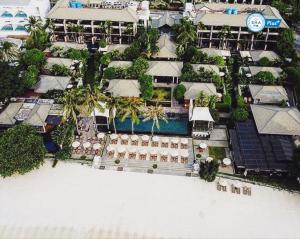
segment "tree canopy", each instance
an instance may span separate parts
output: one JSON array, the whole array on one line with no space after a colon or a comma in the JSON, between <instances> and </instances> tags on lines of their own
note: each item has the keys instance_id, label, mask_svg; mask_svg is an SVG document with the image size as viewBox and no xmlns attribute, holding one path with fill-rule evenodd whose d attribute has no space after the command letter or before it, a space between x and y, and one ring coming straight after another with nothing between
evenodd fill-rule
<instances>
[{"instance_id":1,"label":"tree canopy","mask_svg":"<svg viewBox=\"0 0 300 239\"><path fill-rule=\"evenodd\" d=\"M293 58L295 55L295 35L293 29L289 28L285 29L281 32L277 42L277 49L281 56L288 58Z\"/></svg>"},{"instance_id":2,"label":"tree canopy","mask_svg":"<svg viewBox=\"0 0 300 239\"><path fill-rule=\"evenodd\" d=\"M46 152L46 150L44 146L42 137L37 134L36 130L32 127L23 123L5 131L0 137L0 176L5 177L10 176L16 173L24 174L34 169L39 167L43 162Z\"/></svg>"}]
</instances>

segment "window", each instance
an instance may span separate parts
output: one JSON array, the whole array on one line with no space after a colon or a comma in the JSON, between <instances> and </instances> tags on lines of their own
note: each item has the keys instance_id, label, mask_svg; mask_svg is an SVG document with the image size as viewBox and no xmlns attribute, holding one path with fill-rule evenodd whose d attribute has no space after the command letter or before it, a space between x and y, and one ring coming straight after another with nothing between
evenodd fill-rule
<instances>
[{"instance_id":1,"label":"window","mask_svg":"<svg viewBox=\"0 0 300 239\"><path fill-rule=\"evenodd\" d=\"M13 16L10 12L6 11L2 13L1 17L13 17Z\"/></svg>"},{"instance_id":2,"label":"window","mask_svg":"<svg viewBox=\"0 0 300 239\"><path fill-rule=\"evenodd\" d=\"M27 14L23 11L18 11L16 15L15 16L15 17L19 17L26 18L27 16Z\"/></svg>"},{"instance_id":3,"label":"window","mask_svg":"<svg viewBox=\"0 0 300 239\"><path fill-rule=\"evenodd\" d=\"M13 31L13 26L10 24L6 24L8 25L3 26L1 30L4 31Z\"/></svg>"},{"instance_id":4,"label":"window","mask_svg":"<svg viewBox=\"0 0 300 239\"><path fill-rule=\"evenodd\" d=\"M14 30L17 31L26 31L26 30L25 26L21 25L17 25L16 29Z\"/></svg>"}]
</instances>

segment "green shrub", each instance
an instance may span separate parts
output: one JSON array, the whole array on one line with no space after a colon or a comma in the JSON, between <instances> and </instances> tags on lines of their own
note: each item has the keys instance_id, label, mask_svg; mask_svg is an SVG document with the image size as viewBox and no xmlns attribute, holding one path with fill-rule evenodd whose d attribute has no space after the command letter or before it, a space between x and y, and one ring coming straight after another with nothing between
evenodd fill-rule
<instances>
[{"instance_id":1,"label":"green shrub","mask_svg":"<svg viewBox=\"0 0 300 239\"><path fill-rule=\"evenodd\" d=\"M267 57L263 57L258 61L260 62L258 62L260 66L271 66L272 64L272 63Z\"/></svg>"},{"instance_id":2,"label":"green shrub","mask_svg":"<svg viewBox=\"0 0 300 239\"><path fill-rule=\"evenodd\" d=\"M34 49L28 50L22 55L21 60L22 64L26 67L30 66L34 66L38 68L38 69L42 69L40 68L45 65L46 61L46 58L44 52L38 49Z\"/></svg>"},{"instance_id":3,"label":"green shrub","mask_svg":"<svg viewBox=\"0 0 300 239\"><path fill-rule=\"evenodd\" d=\"M196 154L196 158L199 159L203 156L200 154Z\"/></svg>"},{"instance_id":4,"label":"green shrub","mask_svg":"<svg viewBox=\"0 0 300 239\"><path fill-rule=\"evenodd\" d=\"M38 81L38 76L39 72L38 68L34 65L30 65L24 73L23 76L24 83L25 87L29 89L30 88L35 85Z\"/></svg>"},{"instance_id":5,"label":"green shrub","mask_svg":"<svg viewBox=\"0 0 300 239\"><path fill-rule=\"evenodd\" d=\"M157 169L158 167L158 165L157 164L153 164L152 167L153 169Z\"/></svg>"},{"instance_id":6,"label":"green shrub","mask_svg":"<svg viewBox=\"0 0 300 239\"><path fill-rule=\"evenodd\" d=\"M84 161L85 160L88 158L84 155L82 155L79 159Z\"/></svg>"},{"instance_id":7,"label":"green shrub","mask_svg":"<svg viewBox=\"0 0 300 239\"><path fill-rule=\"evenodd\" d=\"M70 75L70 70L64 65L54 64L53 66L52 64L51 70L50 70L53 75L58 76L66 76Z\"/></svg>"},{"instance_id":8,"label":"green shrub","mask_svg":"<svg viewBox=\"0 0 300 239\"><path fill-rule=\"evenodd\" d=\"M103 78L106 79L115 79L116 77L116 68L114 67L109 67L105 69L103 73Z\"/></svg>"},{"instance_id":9,"label":"green shrub","mask_svg":"<svg viewBox=\"0 0 300 239\"><path fill-rule=\"evenodd\" d=\"M236 121L245 121L247 120L249 115L248 111L244 108L236 108L233 112L233 119Z\"/></svg>"},{"instance_id":10,"label":"green shrub","mask_svg":"<svg viewBox=\"0 0 300 239\"><path fill-rule=\"evenodd\" d=\"M184 99L184 95L186 91L186 87L182 84L180 84L176 86L174 90L174 96L177 101L182 101Z\"/></svg>"},{"instance_id":11,"label":"green shrub","mask_svg":"<svg viewBox=\"0 0 300 239\"><path fill-rule=\"evenodd\" d=\"M237 106L241 108L245 108L246 106L246 104L242 96L238 95L236 99L237 101Z\"/></svg>"},{"instance_id":12,"label":"green shrub","mask_svg":"<svg viewBox=\"0 0 300 239\"><path fill-rule=\"evenodd\" d=\"M205 181L212 182L214 181L217 175L219 168L219 164L217 160L213 160L209 162L205 161L200 163L200 170L199 172L200 178L204 179Z\"/></svg>"},{"instance_id":13,"label":"green shrub","mask_svg":"<svg viewBox=\"0 0 300 239\"><path fill-rule=\"evenodd\" d=\"M262 71L258 73L253 77L253 78L256 84L257 83L265 85L270 85L275 84L276 79L271 72L266 71Z\"/></svg>"},{"instance_id":14,"label":"green shrub","mask_svg":"<svg viewBox=\"0 0 300 239\"><path fill-rule=\"evenodd\" d=\"M103 39L102 38L99 42L99 46L102 48L105 48L107 46L107 42Z\"/></svg>"},{"instance_id":15,"label":"green shrub","mask_svg":"<svg viewBox=\"0 0 300 239\"><path fill-rule=\"evenodd\" d=\"M153 85L152 76L146 75L141 75L138 79L138 80L140 84L141 97L145 100L149 100L152 99L153 93Z\"/></svg>"},{"instance_id":16,"label":"green shrub","mask_svg":"<svg viewBox=\"0 0 300 239\"><path fill-rule=\"evenodd\" d=\"M114 164L119 164L120 162L119 158L118 160L117 158L114 162L116 163Z\"/></svg>"},{"instance_id":17,"label":"green shrub","mask_svg":"<svg viewBox=\"0 0 300 239\"><path fill-rule=\"evenodd\" d=\"M224 94L223 100L224 104L231 106L232 102L231 96L227 94L225 96Z\"/></svg>"},{"instance_id":18,"label":"green shrub","mask_svg":"<svg viewBox=\"0 0 300 239\"><path fill-rule=\"evenodd\" d=\"M132 68L133 74L137 77L138 77L144 74L147 70L149 66L148 62L145 58L141 57L138 57L133 63Z\"/></svg>"}]
</instances>

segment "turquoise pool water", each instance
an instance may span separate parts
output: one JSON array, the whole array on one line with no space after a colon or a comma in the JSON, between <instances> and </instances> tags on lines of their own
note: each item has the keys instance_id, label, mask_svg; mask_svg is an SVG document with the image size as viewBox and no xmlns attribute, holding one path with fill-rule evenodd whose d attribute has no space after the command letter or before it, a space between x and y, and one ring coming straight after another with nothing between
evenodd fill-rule
<instances>
[{"instance_id":1,"label":"turquoise pool water","mask_svg":"<svg viewBox=\"0 0 300 239\"><path fill-rule=\"evenodd\" d=\"M165 134L186 135L188 134L188 119L175 119L172 118L168 119L168 124L163 121L160 122L160 129L154 128L154 132L156 133ZM134 129L135 133L150 133L151 131L153 121L147 121L143 122L141 118L140 123L135 125L134 124ZM117 119L116 121L116 125L117 131L122 132L131 132L131 121L128 117L124 122L121 122L121 121Z\"/></svg>"}]
</instances>

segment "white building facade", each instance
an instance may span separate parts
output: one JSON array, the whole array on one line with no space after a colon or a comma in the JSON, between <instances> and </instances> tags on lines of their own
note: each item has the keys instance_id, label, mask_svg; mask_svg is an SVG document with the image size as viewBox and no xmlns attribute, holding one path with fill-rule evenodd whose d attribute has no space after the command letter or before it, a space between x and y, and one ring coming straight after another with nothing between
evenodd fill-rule
<instances>
[{"instance_id":1,"label":"white building facade","mask_svg":"<svg viewBox=\"0 0 300 239\"><path fill-rule=\"evenodd\" d=\"M50 0L0 0L0 37L18 37L20 38L28 36L28 33L26 31L25 26L27 23L30 16L41 17L43 20L50 9Z\"/></svg>"}]
</instances>

